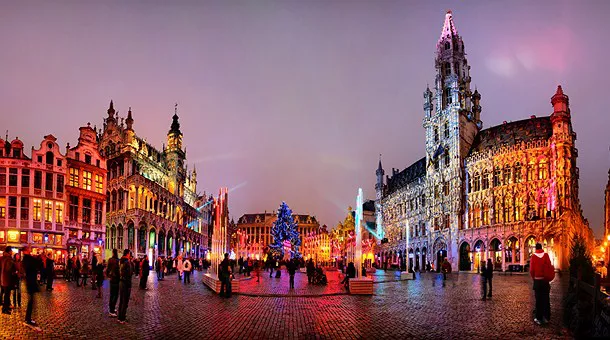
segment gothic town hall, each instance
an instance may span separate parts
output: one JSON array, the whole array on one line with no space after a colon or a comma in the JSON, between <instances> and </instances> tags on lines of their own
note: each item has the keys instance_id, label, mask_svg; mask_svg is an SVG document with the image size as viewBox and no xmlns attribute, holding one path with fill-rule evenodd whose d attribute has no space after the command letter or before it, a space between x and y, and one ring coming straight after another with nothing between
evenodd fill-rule
<instances>
[{"instance_id":1,"label":"gothic town hall","mask_svg":"<svg viewBox=\"0 0 610 340\"><path fill-rule=\"evenodd\" d=\"M551 98L552 110L550 116L532 117L482 130L480 95L477 90L471 92L470 67L466 58L464 43L454 24L452 14L448 11L436 49L434 93L428 87L424 93L424 109L423 126L426 132L425 156L403 170L394 170L386 177L380 160L376 175L376 204L377 228L388 242L382 242L377 253L379 262L393 264L405 263L408 254L410 268L417 271L429 262L436 270L446 256L455 270L476 271L480 263L490 258L496 270L522 270L527 264L537 242L542 243L557 269L566 269L571 241L578 234L592 241L593 234L582 214L578 196L578 179L576 135L572 128L568 97L559 85Z\"/></svg>"}]
</instances>

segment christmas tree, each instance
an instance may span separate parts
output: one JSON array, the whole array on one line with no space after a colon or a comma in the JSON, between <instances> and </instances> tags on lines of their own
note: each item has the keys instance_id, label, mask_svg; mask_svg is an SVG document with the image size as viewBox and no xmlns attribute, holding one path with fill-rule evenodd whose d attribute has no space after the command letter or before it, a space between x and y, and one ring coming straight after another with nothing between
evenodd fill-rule
<instances>
[{"instance_id":1,"label":"christmas tree","mask_svg":"<svg viewBox=\"0 0 610 340\"><path fill-rule=\"evenodd\" d=\"M273 241L269 246L274 255L282 258L288 255L284 252L289 251L290 258L300 258L301 256L299 249L301 243L297 226L293 219L291 210L285 202L282 202L278 211L277 219L274 223L271 230L271 236L273 237Z\"/></svg>"}]
</instances>

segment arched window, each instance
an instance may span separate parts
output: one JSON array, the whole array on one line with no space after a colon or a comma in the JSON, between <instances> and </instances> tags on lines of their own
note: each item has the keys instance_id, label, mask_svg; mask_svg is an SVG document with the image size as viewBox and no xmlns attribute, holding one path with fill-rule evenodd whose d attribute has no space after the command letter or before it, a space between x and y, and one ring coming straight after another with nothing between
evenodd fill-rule
<instances>
[{"instance_id":1,"label":"arched window","mask_svg":"<svg viewBox=\"0 0 610 340\"><path fill-rule=\"evenodd\" d=\"M536 165L532 162L533 163L529 163L527 169L527 180L530 181L536 180Z\"/></svg>"},{"instance_id":2,"label":"arched window","mask_svg":"<svg viewBox=\"0 0 610 340\"><path fill-rule=\"evenodd\" d=\"M452 99L451 88L446 88L444 91L444 96L446 104L448 105L452 103Z\"/></svg>"},{"instance_id":3,"label":"arched window","mask_svg":"<svg viewBox=\"0 0 610 340\"><path fill-rule=\"evenodd\" d=\"M486 225L485 226L490 224L489 215L489 207L487 203L485 203L483 208L482 221L482 225Z\"/></svg>"},{"instance_id":4,"label":"arched window","mask_svg":"<svg viewBox=\"0 0 610 340\"><path fill-rule=\"evenodd\" d=\"M445 50L449 50L450 48L450 44L449 42L445 42L444 46Z\"/></svg>"},{"instance_id":5,"label":"arched window","mask_svg":"<svg viewBox=\"0 0 610 340\"><path fill-rule=\"evenodd\" d=\"M444 65L444 67L445 75L447 76L451 74L451 64L448 62L447 61Z\"/></svg>"},{"instance_id":6,"label":"arched window","mask_svg":"<svg viewBox=\"0 0 610 340\"><path fill-rule=\"evenodd\" d=\"M444 125L444 136L445 138L449 138L449 126L448 122L445 122Z\"/></svg>"},{"instance_id":7,"label":"arched window","mask_svg":"<svg viewBox=\"0 0 610 340\"><path fill-rule=\"evenodd\" d=\"M521 166L520 162L516 162L514 168L514 183L520 183L522 178L521 170Z\"/></svg>"},{"instance_id":8,"label":"arched window","mask_svg":"<svg viewBox=\"0 0 610 340\"><path fill-rule=\"evenodd\" d=\"M502 185L501 182L501 169L498 167L496 167L493 174L493 183L494 187L496 187Z\"/></svg>"},{"instance_id":9,"label":"arched window","mask_svg":"<svg viewBox=\"0 0 610 340\"><path fill-rule=\"evenodd\" d=\"M476 192L480 190L480 176L478 172L476 172L474 176L473 190Z\"/></svg>"},{"instance_id":10,"label":"arched window","mask_svg":"<svg viewBox=\"0 0 610 340\"><path fill-rule=\"evenodd\" d=\"M494 223L497 224L501 223L502 221L502 202L500 198L497 198L495 201L494 214Z\"/></svg>"},{"instance_id":11,"label":"arched window","mask_svg":"<svg viewBox=\"0 0 610 340\"><path fill-rule=\"evenodd\" d=\"M517 196L514 201L514 220L517 222L522 220L522 207L521 198L520 200Z\"/></svg>"},{"instance_id":12,"label":"arched window","mask_svg":"<svg viewBox=\"0 0 610 340\"><path fill-rule=\"evenodd\" d=\"M503 176L504 180L503 181L504 185L508 185L511 183L512 173L510 165L506 165L504 169Z\"/></svg>"},{"instance_id":13,"label":"arched window","mask_svg":"<svg viewBox=\"0 0 610 340\"><path fill-rule=\"evenodd\" d=\"M543 160L539 163L538 172L538 179L540 180L544 180L548 178L548 165L546 161L547 160Z\"/></svg>"},{"instance_id":14,"label":"arched window","mask_svg":"<svg viewBox=\"0 0 610 340\"><path fill-rule=\"evenodd\" d=\"M482 175L482 189L484 190L489 189L489 174L487 170L485 170Z\"/></svg>"},{"instance_id":15,"label":"arched window","mask_svg":"<svg viewBox=\"0 0 610 340\"><path fill-rule=\"evenodd\" d=\"M444 158L445 166L448 167L449 167L450 163L450 157L449 150L445 150L444 154Z\"/></svg>"},{"instance_id":16,"label":"arched window","mask_svg":"<svg viewBox=\"0 0 610 340\"><path fill-rule=\"evenodd\" d=\"M481 226L481 210L479 204L475 205L475 208L473 212L473 226L476 228Z\"/></svg>"},{"instance_id":17,"label":"arched window","mask_svg":"<svg viewBox=\"0 0 610 340\"><path fill-rule=\"evenodd\" d=\"M512 222L512 216L513 208L511 196L507 195L504 200L504 222L507 223Z\"/></svg>"}]
</instances>

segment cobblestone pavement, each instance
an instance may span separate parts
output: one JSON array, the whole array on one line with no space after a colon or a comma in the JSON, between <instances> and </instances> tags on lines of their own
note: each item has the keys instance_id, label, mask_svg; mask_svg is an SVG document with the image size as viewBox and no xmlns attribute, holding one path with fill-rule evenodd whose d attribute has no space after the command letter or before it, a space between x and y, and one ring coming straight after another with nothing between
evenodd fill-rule
<instances>
[{"instance_id":1,"label":"cobblestone pavement","mask_svg":"<svg viewBox=\"0 0 610 340\"><path fill-rule=\"evenodd\" d=\"M551 298L553 311L551 325L544 327L535 326L532 320L533 294L529 277L524 275L506 276L497 274L494 278L494 295L491 301L480 301L479 276L474 274L452 274L445 285L438 275L430 273L419 275L415 281L395 281L394 272L380 272L374 277L382 282L374 284L375 296L336 295L317 297L263 297L236 295L230 299L223 299L215 295L201 283L200 274L195 272L192 285L181 284L174 275L158 283L153 272L149 280L147 291L138 290L135 278L127 316L129 324L119 325L116 319L107 316L108 284L105 283L103 299L95 299L95 292L58 279L54 292L38 292L34 318L44 331L37 334L22 324L28 296L24 295L23 306L11 315L0 315L0 339L68 339L77 338L100 339L174 339L187 337L221 339L356 339L394 339L415 338L419 339L530 338L544 339L569 337L560 325L561 316L560 303L566 279L557 279L552 283ZM269 281L268 275L258 284L274 287L264 291L280 294L287 293L288 276L284 275L276 282ZM297 287L307 281L305 274L297 274ZM332 281L326 289L339 292ZM249 280L244 285L250 289L257 282Z\"/></svg>"}]
</instances>

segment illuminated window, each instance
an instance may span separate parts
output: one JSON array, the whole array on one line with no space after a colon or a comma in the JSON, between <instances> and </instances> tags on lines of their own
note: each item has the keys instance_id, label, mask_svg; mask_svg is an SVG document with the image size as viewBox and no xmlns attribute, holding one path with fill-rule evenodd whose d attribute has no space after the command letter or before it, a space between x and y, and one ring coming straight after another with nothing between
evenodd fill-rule
<instances>
[{"instance_id":1,"label":"illuminated window","mask_svg":"<svg viewBox=\"0 0 610 340\"><path fill-rule=\"evenodd\" d=\"M32 235L32 239L33 243L42 244L43 242L43 234L41 233L33 233Z\"/></svg>"},{"instance_id":2,"label":"illuminated window","mask_svg":"<svg viewBox=\"0 0 610 340\"><path fill-rule=\"evenodd\" d=\"M474 174L473 185L473 191L476 192L480 190L481 181L480 180L480 176L478 172Z\"/></svg>"},{"instance_id":3,"label":"illuminated window","mask_svg":"<svg viewBox=\"0 0 610 340\"><path fill-rule=\"evenodd\" d=\"M494 169L493 179L493 183L494 187L496 187L502 185L501 180L501 171L499 167L496 167L495 171Z\"/></svg>"},{"instance_id":4,"label":"illuminated window","mask_svg":"<svg viewBox=\"0 0 610 340\"><path fill-rule=\"evenodd\" d=\"M5 233L4 231L0 231L0 243L2 243L6 242L5 237Z\"/></svg>"},{"instance_id":5,"label":"illuminated window","mask_svg":"<svg viewBox=\"0 0 610 340\"><path fill-rule=\"evenodd\" d=\"M522 210L522 204L520 199L516 198L515 201L514 207L514 211L515 221L521 221L522 219L521 208Z\"/></svg>"},{"instance_id":6,"label":"illuminated window","mask_svg":"<svg viewBox=\"0 0 610 340\"><path fill-rule=\"evenodd\" d=\"M73 187L78 187L79 179L79 170L75 168L70 168L69 173L69 185Z\"/></svg>"},{"instance_id":7,"label":"illuminated window","mask_svg":"<svg viewBox=\"0 0 610 340\"><path fill-rule=\"evenodd\" d=\"M83 171L83 184L82 188L87 190L91 190L92 186L92 173L88 171Z\"/></svg>"},{"instance_id":8,"label":"illuminated window","mask_svg":"<svg viewBox=\"0 0 610 340\"><path fill-rule=\"evenodd\" d=\"M40 199L33 199L33 217L34 221L40 221L41 219L41 215L42 203Z\"/></svg>"},{"instance_id":9,"label":"illuminated window","mask_svg":"<svg viewBox=\"0 0 610 340\"><path fill-rule=\"evenodd\" d=\"M544 180L548 178L548 163L547 165L546 161L543 161L539 164L538 173L538 179L540 180Z\"/></svg>"},{"instance_id":10,"label":"illuminated window","mask_svg":"<svg viewBox=\"0 0 610 340\"><path fill-rule=\"evenodd\" d=\"M53 203L50 201L45 201L45 221L50 222L52 221L52 207Z\"/></svg>"},{"instance_id":11,"label":"illuminated window","mask_svg":"<svg viewBox=\"0 0 610 340\"><path fill-rule=\"evenodd\" d=\"M473 224L475 228L480 227L481 225L481 210L479 206L477 205L474 210L473 213Z\"/></svg>"},{"instance_id":12,"label":"illuminated window","mask_svg":"<svg viewBox=\"0 0 610 340\"><path fill-rule=\"evenodd\" d=\"M504 169L503 176L504 180L503 181L504 185L507 185L511 183L512 174L511 167L508 165L506 165Z\"/></svg>"},{"instance_id":13,"label":"illuminated window","mask_svg":"<svg viewBox=\"0 0 610 340\"><path fill-rule=\"evenodd\" d=\"M15 196L9 196L8 199L9 204L8 211L8 218L11 219L16 219L17 217L17 197Z\"/></svg>"},{"instance_id":14,"label":"illuminated window","mask_svg":"<svg viewBox=\"0 0 610 340\"><path fill-rule=\"evenodd\" d=\"M494 215L494 223L501 223L502 221L502 206L501 201L498 197L495 202Z\"/></svg>"},{"instance_id":15,"label":"illuminated window","mask_svg":"<svg viewBox=\"0 0 610 340\"><path fill-rule=\"evenodd\" d=\"M535 165L536 164L530 163L527 168L527 180L530 181L536 180Z\"/></svg>"},{"instance_id":16,"label":"illuminated window","mask_svg":"<svg viewBox=\"0 0 610 340\"><path fill-rule=\"evenodd\" d=\"M20 219L25 221L29 220L29 198L27 197L21 197L21 208Z\"/></svg>"},{"instance_id":17,"label":"illuminated window","mask_svg":"<svg viewBox=\"0 0 610 340\"><path fill-rule=\"evenodd\" d=\"M6 214L6 204L7 202L6 197L0 197L0 218L5 218Z\"/></svg>"},{"instance_id":18,"label":"illuminated window","mask_svg":"<svg viewBox=\"0 0 610 340\"><path fill-rule=\"evenodd\" d=\"M485 170L482 174L482 189L484 190L489 189L489 174L487 170Z\"/></svg>"},{"instance_id":19,"label":"illuminated window","mask_svg":"<svg viewBox=\"0 0 610 340\"><path fill-rule=\"evenodd\" d=\"M95 187L96 185L95 191L98 193L103 193L103 176L96 174L95 177Z\"/></svg>"},{"instance_id":20,"label":"illuminated window","mask_svg":"<svg viewBox=\"0 0 610 340\"><path fill-rule=\"evenodd\" d=\"M62 202L56 202L56 223L63 223L63 217L64 207L64 203Z\"/></svg>"},{"instance_id":21,"label":"illuminated window","mask_svg":"<svg viewBox=\"0 0 610 340\"><path fill-rule=\"evenodd\" d=\"M55 240L54 244L57 245L62 245L62 235L58 235L60 234L56 235L55 236Z\"/></svg>"},{"instance_id":22,"label":"illuminated window","mask_svg":"<svg viewBox=\"0 0 610 340\"><path fill-rule=\"evenodd\" d=\"M512 213L513 211L512 200L510 196L506 196L504 200L504 222L507 223L512 222Z\"/></svg>"},{"instance_id":23,"label":"illuminated window","mask_svg":"<svg viewBox=\"0 0 610 340\"><path fill-rule=\"evenodd\" d=\"M482 224L484 225L488 225L490 224L489 217L489 207L486 203L483 208L482 217Z\"/></svg>"},{"instance_id":24,"label":"illuminated window","mask_svg":"<svg viewBox=\"0 0 610 340\"><path fill-rule=\"evenodd\" d=\"M2 167L0 167L0 186L6 186L6 168ZM1 150L2 150L1 146L0 149Z\"/></svg>"},{"instance_id":25,"label":"illuminated window","mask_svg":"<svg viewBox=\"0 0 610 340\"><path fill-rule=\"evenodd\" d=\"M522 178L521 170L521 166L520 162L516 162L514 168L514 183L520 183Z\"/></svg>"}]
</instances>

